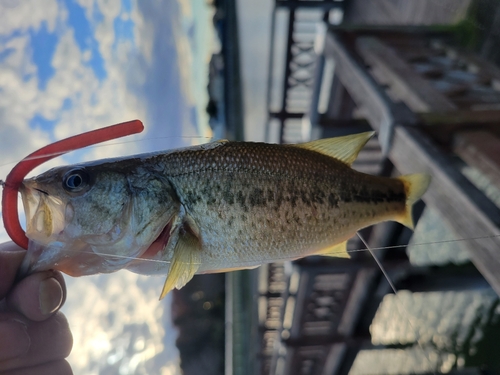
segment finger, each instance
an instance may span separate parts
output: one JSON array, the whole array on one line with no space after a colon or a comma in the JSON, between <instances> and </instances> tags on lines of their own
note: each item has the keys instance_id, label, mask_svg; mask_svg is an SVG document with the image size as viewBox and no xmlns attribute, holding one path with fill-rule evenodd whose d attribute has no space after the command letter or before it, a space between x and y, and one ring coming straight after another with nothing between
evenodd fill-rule
<instances>
[{"instance_id":1,"label":"finger","mask_svg":"<svg viewBox=\"0 0 500 375\"><path fill-rule=\"evenodd\" d=\"M46 319L60 308L65 301L66 293L66 289L63 277L61 273L54 271L46 271L32 274L22 280L12 289L7 298L7 307L12 310L19 312L31 320L36 321L41 321Z\"/></svg>"},{"instance_id":2,"label":"finger","mask_svg":"<svg viewBox=\"0 0 500 375\"><path fill-rule=\"evenodd\" d=\"M0 314L0 319L2 319L2 315L24 321L27 327L26 331L30 339L29 349L23 354L18 355L17 357L5 360L0 362L0 372L10 370L21 368L27 368L44 364L54 361L63 359L67 357L71 350L73 341L67 320L62 313L58 312L43 322L32 322L23 317L19 314L11 313Z\"/></svg>"},{"instance_id":3,"label":"finger","mask_svg":"<svg viewBox=\"0 0 500 375\"><path fill-rule=\"evenodd\" d=\"M5 372L0 372L0 375L72 375L73 373L71 368L69 364L66 360L59 360L41 365L28 368L24 368Z\"/></svg>"},{"instance_id":4,"label":"finger","mask_svg":"<svg viewBox=\"0 0 500 375\"><path fill-rule=\"evenodd\" d=\"M2 314L3 319L0 323L0 362L13 358L16 358L27 353L31 345L31 341L27 331L27 324L13 314Z\"/></svg>"},{"instance_id":5,"label":"finger","mask_svg":"<svg viewBox=\"0 0 500 375\"><path fill-rule=\"evenodd\" d=\"M15 281L16 275L19 268L25 255L26 251L16 245L12 242L0 244L0 300L2 300L6 295L12 287Z\"/></svg>"}]
</instances>

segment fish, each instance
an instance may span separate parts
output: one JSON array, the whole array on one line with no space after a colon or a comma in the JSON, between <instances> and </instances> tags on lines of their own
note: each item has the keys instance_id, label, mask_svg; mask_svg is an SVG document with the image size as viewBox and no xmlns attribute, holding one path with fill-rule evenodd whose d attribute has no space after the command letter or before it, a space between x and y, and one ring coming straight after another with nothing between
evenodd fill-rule
<instances>
[{"instance_id":1,"label":"fish","mask_svg":"<svg viewBox=\"0 0 500 375\"><path fill-rule=\"evenodd\" d=\"M430 175L415 174L392 178L368 175L350 168L358 154L375 132L357 134L291 145L245 142L218 141L182 149L131 156L126 158L108 159L54 168L36 177L24 180L20 189L26 216L26 233L31 242L22 266L26 273L55 268L72 276L108 273L123 269L142 274L167 276L159 299L175 288L180 289L196 274L225 272L252 268L278 260L293 260L313 255L349 258L346 243L359 229L384 221L393 220L413 229L412 207L424 194L430 182Z\"/></svg>"}]
</instances>

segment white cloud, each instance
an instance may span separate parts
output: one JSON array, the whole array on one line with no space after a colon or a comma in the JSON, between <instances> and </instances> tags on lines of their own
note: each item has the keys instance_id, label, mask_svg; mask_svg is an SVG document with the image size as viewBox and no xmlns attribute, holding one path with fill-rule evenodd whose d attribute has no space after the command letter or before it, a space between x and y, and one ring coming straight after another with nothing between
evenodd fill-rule
<instances>
[{"instance_id":1,"label":"white cloud","mask_svg":"<svg viewBox=\"0 0 500 375\"><path fill-rule=\"evenodd\" d=\"M18 161L29 153L46 144L50 139L48 135L38 129L30 129L29 122L33 114L31 108L38 92L37 81L33 79L27 81L23 80L23 76L32 75L37 69L30 60L25 58L29 41L26 36L21 35L13 38L3 45L0 44L0 53L8 49L12 51L0 65L0 142L1 147L0 178L4 178L13 166L3 164Z\"/></svg>"},{"instance_id":2,"label":"white cloud","mask_svg":"<svg viewBox=\"0 0 500 375\"><path fill-rule=\"evenodd\" d=\"M9 35L14 30L24 32L31 28L37 31L43 22L46 22L49 32L54 30L59 13L58 4L56 0L25 0L21 1L13 0L5 0L0 2L0 35Z\"/></svg>"},{"instance_id":3,"label":"white cloud","mask_svg":"<svg viewBox=\"0 0 500 375\"><path fill-rule=\"evenodd\" d=\"M183 32L197 23L193 8L184 15L184 25L179 19L179 11L175 0L133 1L133 11L128 15L121 15L120 1L77 0L84 9L105 64L106 78L100 81L89 64L92 60L92 50L80 50L63 2L54 0L2 0L0 4L0 53L8 48L10 52L0 63L0 168L0 178L4 178L13 165L4 163L19 161L22 157L52 141L99 127L135 118L143 119L148 130L146 138L155 138L157 142L126 143L111 147L95 147L83 155L79 154L78 160L134 153L137 148L162 149L191 143L182 137L197 135L196 121L202 121L203 110L198 106L200 95L206 85L204 73L196 68L205 62L208 54L205 49L199 62L193 52L192 41L187 39ZM157 359L165 365L161 374L179 374L174 344L175 332L169 324L168 306L157 300L163 280L140 276L123 271L112 275L68 279L68 301L65 309L75 338L75 346L70 360L76 373L97 374L100 368L118 365L122 373L159 373L149 368ZM44 90L40 88L30 43L30 31L38 31L45 22L49 33L56 33L58 40L51 62L55 72L48 80ZM130 18L135 25L133 41L121 41L114 51L116 39L113 23L116 17ZM57 122L52 132L30 128L30 122L36 114ZM102 14L102 19L93 19L95 6ZM54 163L61 163L61 159L42 165L45 170ZM0 231L0 241L5 239L5 231ZM73 157L66 157L64 161L76 161Z\"/></svg>"},{"instance_id":4,"label":"white cloud","mask_svg":"<svg viewBox=\"0 0 500 375\"><path fill-rule=\"evenodd\" d=\"M0 178L5 178L13 164L29 153L51 142L51 138L60 139L96 128L136 118L144 119L147 131L141 138L155 138L155 142L139 142L136 147L126 139L127 143L111 147L97 147L78 157L86 160L182 146L191 143L200 143L208 140L193 138L199 133L195 123L200 120L192 74L193 57L188 39L180 31L176 3L172 1L141 2L142 10L135 4L129 17L135 24L134 40L119 43L117 50L112 50L115 39L113 24L114 17L120 17L120 2L81 0L79 2L95 30L94 34L105 62L107 77L100 82L89 65L90 51L81 51L75 39L73 28L67 24L68 14L63 4L52 1L32 1L8 8L8 1L0 3L0 20L8 19L9 22L0 22L0 31L9 37L6 42L0 45L0 51L8 49L12 51L0 64L0 134L2 141L0 154L4 163L11 162L3 168L0 164ZM48 81L44 90L40 90L37 74L37 67L33 62L28 29L38 30L43 22L47 23L49 32L55 32L59 39L51 63L55 73ZM29 122L37 114L56 123L52 134L30 127ZM93 20L94 7L98 7L103 15L103 21ZM62 163L61 159L43 165L43 169ZM75 157L67 156L62 161L76 161ZM70 108L63 108L68 101L72 102ZM198 119L192 114L198 110Z\"/></svg>"},{"instance_id":5,"label":"white cloud","mask_svg":"<svg viewBox=\"0 0 500 375\"><path fill-rule=\"evenodd\" d=\"M171 35L172 31L168 21L172 14L164 11L157 17L147 18L134 5L134 10L128 17L136 23L134 41L123 41L115 48L114 17L121 17L119 1L79 1L92 25L100 52L105 62L106 78L100 81L89 64L92 59L91 52L80 50L72 26L67 24L68 16L62 2L34 0L14 3L20 6L8 8L8 0L0 3L0 53L8 48L11 52L0 63L0 178L5 178L13 164L29 153L57 139L115 123L136 118L144 119L149 132L146 136L160 139L158 145L151 146L150 142L126 143L111 147L95 147L83 155L79 154L78 159L99 158L133 153L140 148L164 148L181 143L175 137L166 142L161 137L195 135L196 131L189 112L197 104L181 88L189 82L189 73L178 81L178 70L186 61L178 65L172 59L176 57L173 39L165 41L165 35ZM70 279L70 295L66 309L75 338L75 348L70 361L75 367L75 373L98 373L98 365L107 366L120 355L116 350L130 338L123 329L144 322L149 330L149 335L144 335L143 347L136 347L134 353L117 361L126 373L146 368L159 356L170 364L161 371L172 374L177 373L177 360L173 360L175 333L165 326L166 307L156 299L163 280L141 277L124 271L113 275L96 276L102 284L91 286L92 278ZM38 86L37 67L32 60L29 30L38 30L43 22L47 23L48 31L56 33L58 40L51 63L54 71L43 90ZM37 114L56 123L52 132L30 128L30 121ZM102 21L92 20L93 6L98 6L103 15ZM110 327L105 323L111 312L115 313L114 323ZM155 286L139 290L135 285L147 282ZM85 364L94 366L90 371L80 370ZM61 160L42 165L44 170ZM0 240L6 240L5 231L0 231ZM96 350L97 346L107 354L103 357ZM63 161L76 161L72 155ZM168 329L170 340L163 336ZM158 2L160 10L165 2Z\"/></svg>"},{"instance_id":6,"label":"white cloud","mask_svg":"<svg viewBox=\"0 0 500 375\"><path fill-rule=\"evenodd\" d=\"M115 40L115 36L113 23L120 13L121 5L118 1L108 0L98 0L97 3L99 9L103 16L103 20L96 25L95 37L99 44L99 50L105 61L112 61L113 57L112 50L112 46Z\"/></svg>"},{"instance_id":7,"label":"white cloud","mask_svg":"<svg viewBox=\"0 0 500 375\"><path fill-rule=\"evenodd\" d=\"M13 35L14 30L18 36L12 37L4 44L0 45L0 52L7 49L11 51L0 65L0 117L2 125L0 131L3 140L10 139L2 147L1 155L8 155L10 160L18 160L30 152L50 142L50 135L39 129L30 129L29 122L37 113L48 120L58 120L54 133L55 138L59 139L110 124L144 116L143 102L127 89L125 65L127 53L121 53L122 61L116 61L110 57L107 64L108 76L104 83L98 80L87 63L89 56L81 52L75 40L72 27L66 26L59 30L59 40L51 63L56 73L49 79L46 89L42 91L38 88L37 67L32 63L29 35L26 30L30 27L36 29L45 21L50 25L49 29L53 29L57 19L65 16L64 9L58 17L57 8L50 2L34 2L29 10L33 17L27 17L28 10L24 5L5 9L7 3L3 2L4 9L0 11L0 18L8 16L17 19L22 15L23 23L0 24L4 34ZM105 14L116 13L116 7L107 6ZM66 100L71 100L72 107L63 111L63 105ZM105 149L101 148L94 152L95 156L105 156ZM0 172L3 177L7 174L3 168ZM112 27L108 30L114 39ZM111 57L111 51L104 54ZM127 145L129 153L132 148ZM48 11L43 12L45 6ZM111 45L105 47L110 49Z\"/></svg>"},{"instance_id":8,"label":"white cloud","mask_svg":"<svg viewBox=\"0 0 500 375\"><path fill-rule=\"evenodd\" d=\"M0 65L0 116L3 120L1 132L5 135L24 140L22 148L14 146L19 142L11 142L6 146L12 159L18 159L30 151L50 142L50 134L29 128L29 121L36 114L57 122L53 136L58 139L99 127L135 118L144 119L149 132L148 137L170 137L156 148L174 147L191 142L181 138L196 136L199 131L193 121L202 122L201 128L205 133L208 128L204 105L200 106L200 91L204 92L205 82L196 84L195 74L192 51L189 41L183 32L178 31L183 27L174 14L177 9L174 2L159 1L140 4L142 11L138 11L138 4L134 4L132 13L127 15L135 24L135 40L119 43L117 50L112 50L115 39L113 24L115 17L120 17L121 4L117 1L78 0L95 30L94 35L98 43L99 51L104 58L107 77L101 82L88 64L91 57L89 50L81 51L76 41L71 26L66 25L67 11L63 5L53 1L1 2L0 7L0 33L11 36L14 30L18 34L0 47L14 50ZM43 21L47 23L49 32L56 31L59 38L52 62L56 74L48 80L45 91L39 89L35 66L31 60L28 29L38 30ZM192 10L187 1L183 8L184 18L193 24ZM94 157L106 157L106 148L100 147L92 152ZM101 21L93 20L94 7L98 7L103 16ZM164 67L167 61L177 57L177 66ZM175 92L176 88L181 95L177 97L159 96ZM71 108L62 109L67 100L71 101ZM132 148L127 143L126 150L130 153ZM179 77L171 71L177 70ZM193 117L193 110L198 114ZM118 153L116 146L113 152Z\"/></svg>"},{"instance_id":9,"label":"white cloud","mask_svg":"<svg viewBox=\"0 0 500 375\"><path fill-rule=\"evenodd\" d=\"M128 91L124 72L119 62L107 66L107 78L101 82L94 74L92 69L86 65L74 38L72 30L68 30L62 37L53 59L53 64L56 69L56 73L47 86L47 91L52 93L51 99L45 99L47 108L54 107L55 111L61 115L61 120L55 130L56 138L62 138L107 125L135 118L141 115L140 101L133 97L134 95ZM71 99L73 104L72 109L61 111L65 99Z\"/></svg>"},{"instance_id":10,"label":"white cloud","mask_svg":"<svg viewBox=\"0 0 500 375\"><path fill-rule=\"evenodd\" d=\"M92 276L81 278L67 278L69 294L63 311L71 316L71 324L74 329L74 353L68 358L75 374L104 373L124 373L131 374L158 373L159 368L158 363L162 363L172 370L170 374L179 374L177 357L178 353L174 343L167 335L172 335L173 326L170 322L170 295L165 301L159 302L158 295L164 282L163 278L142 276L124 271L113 274Z\"/></svg>"},{"instance_id":11,"label":"white cloud","mask_svg":"<svg viewBox=\"0 0 500 375\"><path fill-rule=\"evenodd\" d=\"M244 40L246 43L240 43L241 55L241 66L242 84L245 89L243 99L244 103L245 139L251 141L265 141L265 130L267 119L267 105L265 98L267 87L267 81L269 54L270 34L270 30L273 2L269 0L255 0L251 2L242 0L238 0L237 5L238 15L241 21L239 25L240 40Z\"/></svg>"},{"instance_id":12,"label":"white cloud","mask_svg":"<svg viewBox=\"0 0 500 375\"><path fill-rule=\"evenodd\" d=\"M174 33L177 49L179 56L179 70L183 73L182 77L185 84L185 88L186 94L194 105L197 105L198 127L198 131L202 134L207 135L211 134L208 128L208 115L206 111L206 106L208 102L208 93L207 89L208 81L208 67L212 54L218 51L220 47L217 43L212 21L215 10L204 0L177 0L180 6L181 14L180 26L174 28Z\"/></svg>"}]
</instances>

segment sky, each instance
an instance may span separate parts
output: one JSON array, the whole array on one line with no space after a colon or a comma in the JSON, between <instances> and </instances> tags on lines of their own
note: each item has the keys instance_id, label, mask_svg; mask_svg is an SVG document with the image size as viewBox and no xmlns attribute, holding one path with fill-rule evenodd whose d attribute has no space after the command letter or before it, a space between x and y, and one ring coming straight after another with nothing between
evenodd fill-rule
<instances>
[{"instance_id":1,"label":"sky","mask_svg":"<svg viewBox=\"0 0 500 375\"><path fill-rule=\"evenodd\" d=\"M240 43L241 63L241 78L244 90L243 97L245 130L245 140L250 141L270 141L266 138L265 129L268 115L266 98L269 58L270 30L273 2L269 0L255 0L251 1L241 0L237 0L237 6L240 38L245 43Z\"/></svg>"},{"instance_id":2,"label":"sky","mask_svg":"<svg viewBox=\"0 0 500 375\"><path fill-rule=\"evenodd\" d=\"M208 36L205 44L195 39L202 30L198 18L204 18L202 28L207 29L209 25L207 14L200 10L205 2L201 0L156 0L138 3L132 0L37 0L18 2L9 0L0 2L0 131L2 162L15 161L30 152L52 141L93 129L136 118L144 121L147 131L138 138L144 139L131 150L130 144L123 147L124 151L147 151L153 148L164 149L192 143L188 137L209 135L204 111L205 77L203 66L207 63L211 41ZM87 158L106 156L110 152L101 146L87 154ZM143 141L147 138L162 138L158 143ZM0 176L4 176L12 166L0 170Z\"/></svg>"},{"instance_id":3,"label":"sky","mask_svg":"<svg viewBox=\"0 0 500 375\"><path fill-rule=\"evenodd\" d=\"M54 141L94 129L137 118L143 120L146 130L140 135L113 142L115 146L101 146L70 154L37 168L38 173L54 165L172 148L210 141L210 134L206 110L207 65L212 51L217 45L211 25L212 14L205 0L27 0L1 0L0 5L0 179L4 179L16 162L33 151ZM164 279L137 276L124 270L116 274L75 279L67 278L68 298L64 312L68 317L75 339L74 350L69 360L76 374L175 374L179 373L177 353L174 345L176 334L170 323L169 299L157 301ZM0 231L0 241L8 240L6 232Z\"/></svg>"}]
</instances>

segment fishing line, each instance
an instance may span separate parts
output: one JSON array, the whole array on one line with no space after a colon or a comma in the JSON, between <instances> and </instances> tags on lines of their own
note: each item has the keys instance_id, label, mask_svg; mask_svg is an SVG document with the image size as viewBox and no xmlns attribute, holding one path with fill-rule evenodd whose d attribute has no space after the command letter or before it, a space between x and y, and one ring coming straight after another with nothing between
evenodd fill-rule
<instances>
[{"instance_id":1,"label":"fishing line","mask_svg":"<svg viewBox=\"0 0 500 375\"><path fill-rule=\"evenodd\" d=\"M368 250L374 259L384 276L387 280L405 314L409 324L412 330L417 334L412 321L411 321L409 312L403 304L396 288L382 264L375 254L375 250L402 248L407 247L407 245L401 245L389 246L373 249L370 248L362 236L358 232L358 236L365 245L367 249L359 249L348 251L350 253ZM161 264L171 264L171 261L159 259L143 258L111 254L101 253L93 251L74 251L78 253L88 253L110 259L130 259L138 262L140 261ZM499 237L500 235L490 235L486 236L469 238L463 238L451 240L442 240L425 243L412 244L411 246L419 246L454 242L467 241L482 239ZM65 147L63 152L55 152L51 154L46 154L42 156L36 155L38 151L29 157L25 158L24 161L30 161L50 158L53 156L58 156L70 151L83 148L81 147ZM139 140L129 141L123 141L93 147L105 147L124 144L136 143L158 138L144 138ZM421 343L421 336L415 340L421 349L429 364L435 374L435 370L428 354L424 349ZM248 261L246 262L237 262L240 264L256 265L256 261ZM273 262L279 260L287 260L285 259L275 259L266 259L267 262ZM197 138L201 139L204 137L178 137L181 138ZM4 166L12 163L7 163L0 166ZM5 185L1 180L0 185ZM68 253L72 250L66 250ZM163 138L170 138L168 137L160 137ZM17 218L17 210L16 215Z\"/></svg>"},{"instance_id":2,"label":"fishing line","mask_svg":"<svg viewBox=\"0 0 500 375\"><path fill-rule=\"evenodd\" d=\"M147 262L160 263L165 264L169 264L172 262L170 261L166 261L157 259L143 258L127 256L122 255L112 254L103 253L92 251L77 251L67 250L65 251L72 252L88 254L93 254L101 256L105 258L118 259L124 259L137 260ZM199 263L194 263L197 264Z\"/></svg>"},{"instance_id":3,"label":"fishing line","mask_svg":"<svg viewBox=\"0 0 500 375\"><path fill-rule=\"evenodd\" d=\"M495 235L491 235L476 237L463 238L446 240L439 240L430 242L418 243L413 243L405 245L394 245L390 246L380 247L371 248L371 250L378 250L393 249L409 247L418 246L423 246L427 245L440 244L456 242L475 241L473 240L487 239L496 238L500 237L500 233ZM368 249L355 249L353 250L348 250L347 253L363 252Z\"/></svg>"},{"instance_id":4,"label":"fishing line","mask_svg":"<svg viewBox=\"0 0 500 375\"><path fill-rule=\"evenodd\" d=\"M429 366L429 370L423 369L424 370L437 375L438 368L441 362L440 351L438 348L432 349L432 345L427 351L424 346L421 335L416 328L414 318L406 307L400 295L398 295L398 290L392 281L388 273L383 265L376 255L376 250L392 249L408 247L405 245L398 245L375 248L371 248L358 231L357 235L367 249L358 249L347 251L350 253L364 251L369 251L394 293L394 297L406 320L409 326L414 333L415 337L415 342L417 346L421 351ZM167 265L171 264L171 261L156 259L140 258L114 254L109 254L92 251L76 251L74 252L87 253L100 256L111 259L128 259L140 262L147 262ZM467 239L463 238L412 244L409 246L419 246L444 243L459 242L470 240L475 240L496 238L500 237L500 234L494 235L480 236ZM285 260L289 259L275 259L272 261ZM157 277L163 275L156 273ZM435 357L435 362L430 359ZM250 262L239 262L242 264ZM164 273L167 274L167 268Z\"/></svg>"},{"instance_id":5,"label":"fishing line","mask_svg":"<svg viewBox=\"0 0 500 375\"><path fill-rule=\"evenodd\" d=\"M168 137L151 138L142 138L137 140L123 141L104 144L99 145L99 144L86 147L86 149L97 147L106 147L116 145L120 145L132 143L148 141L148 140L165 139L175 138L188 139L210 139L210 137L196 136L174 136ZM445 243L467 241L499 237L500 235L492 235L488 236L466 238L447 240L441 240L424 243L414 243L409 246L420 246ZM67 152L77 150L82 148L75 147L66 149L64 152L57 152L38 156L38 155L30 157L24 159L27 161L61 155ZM372 250L395 249L408 247L408 245L392 245L394 246L389 246L377 248L373 248ZM366 251L366 249L356 249L352 250L349 250L348 253L352 253ZM16 162L9 162L4 164L0 164L0 167L15 163ZM0 179L0 186L4 186L5 182ZM288 260L284 258L282 259L275 259L278 260Z\"/></svg>"},{"instance_id":6,"label":"fishing line","mask_svg":"<svg viewBox=\"0 0 500 375\"><path fill-rule=\"evenodd\" d=\"M390 277L382 263L360 233L356 232L357 235L371 255L379 267L394 293L395 298L397 299L400 306L405 312L407 321L411 328L415 333L417 335L417 331L411 319L411 315L404 305L401 299L398 295L398 291L395 285L392 281ZM436 370L431 361L430 356L425 350L421 342L420 343L421 337L416 337L416 342L429 364L431 370L436 375Z\"/></svg>"},{"instance_id":7,"label":"fishing line","mask_svg":"<svg viewBox=\"0 0 500 375\"><path fill-rule=\"evenodd\" d=\"M397 294L397 290L396 288L382 264L370 247L362 236L358 231L357 235L363 243L372 256L384 275L393 291L395 295Z\"/></svg>"},{"instance_id":8,"label":"fishing line","mask_svg":"<svg viewBox=\"0 0 500 375\"><path fill-rule=\"evenodd\" d=\"M355 249L346 251L349 253L356 253L369 251L373 256L375 251L386 250L417 246L457 242L496 238L500 237L500 234L496 235L492 235L463 239L465 238L457 239L445 240L405 245L398 245L382 247L373 247L362 249ZM169 264L172 262L158 259L144 258L129 256L112 254L95 252L96 251L74 250L67 249L66 252L83 253L97 255L108 258L117 259L127 259L148 262L165 264ZM274 258L268 262L261 263L270 263L278 261L289 261L290 257ZM238 264L250 264L255 265L255 261L238 261ZM395 290L394 285L391 285L392 289ZM374 257L377 262L378 264L378 259Z\"/></svg>"}]
</instances>

